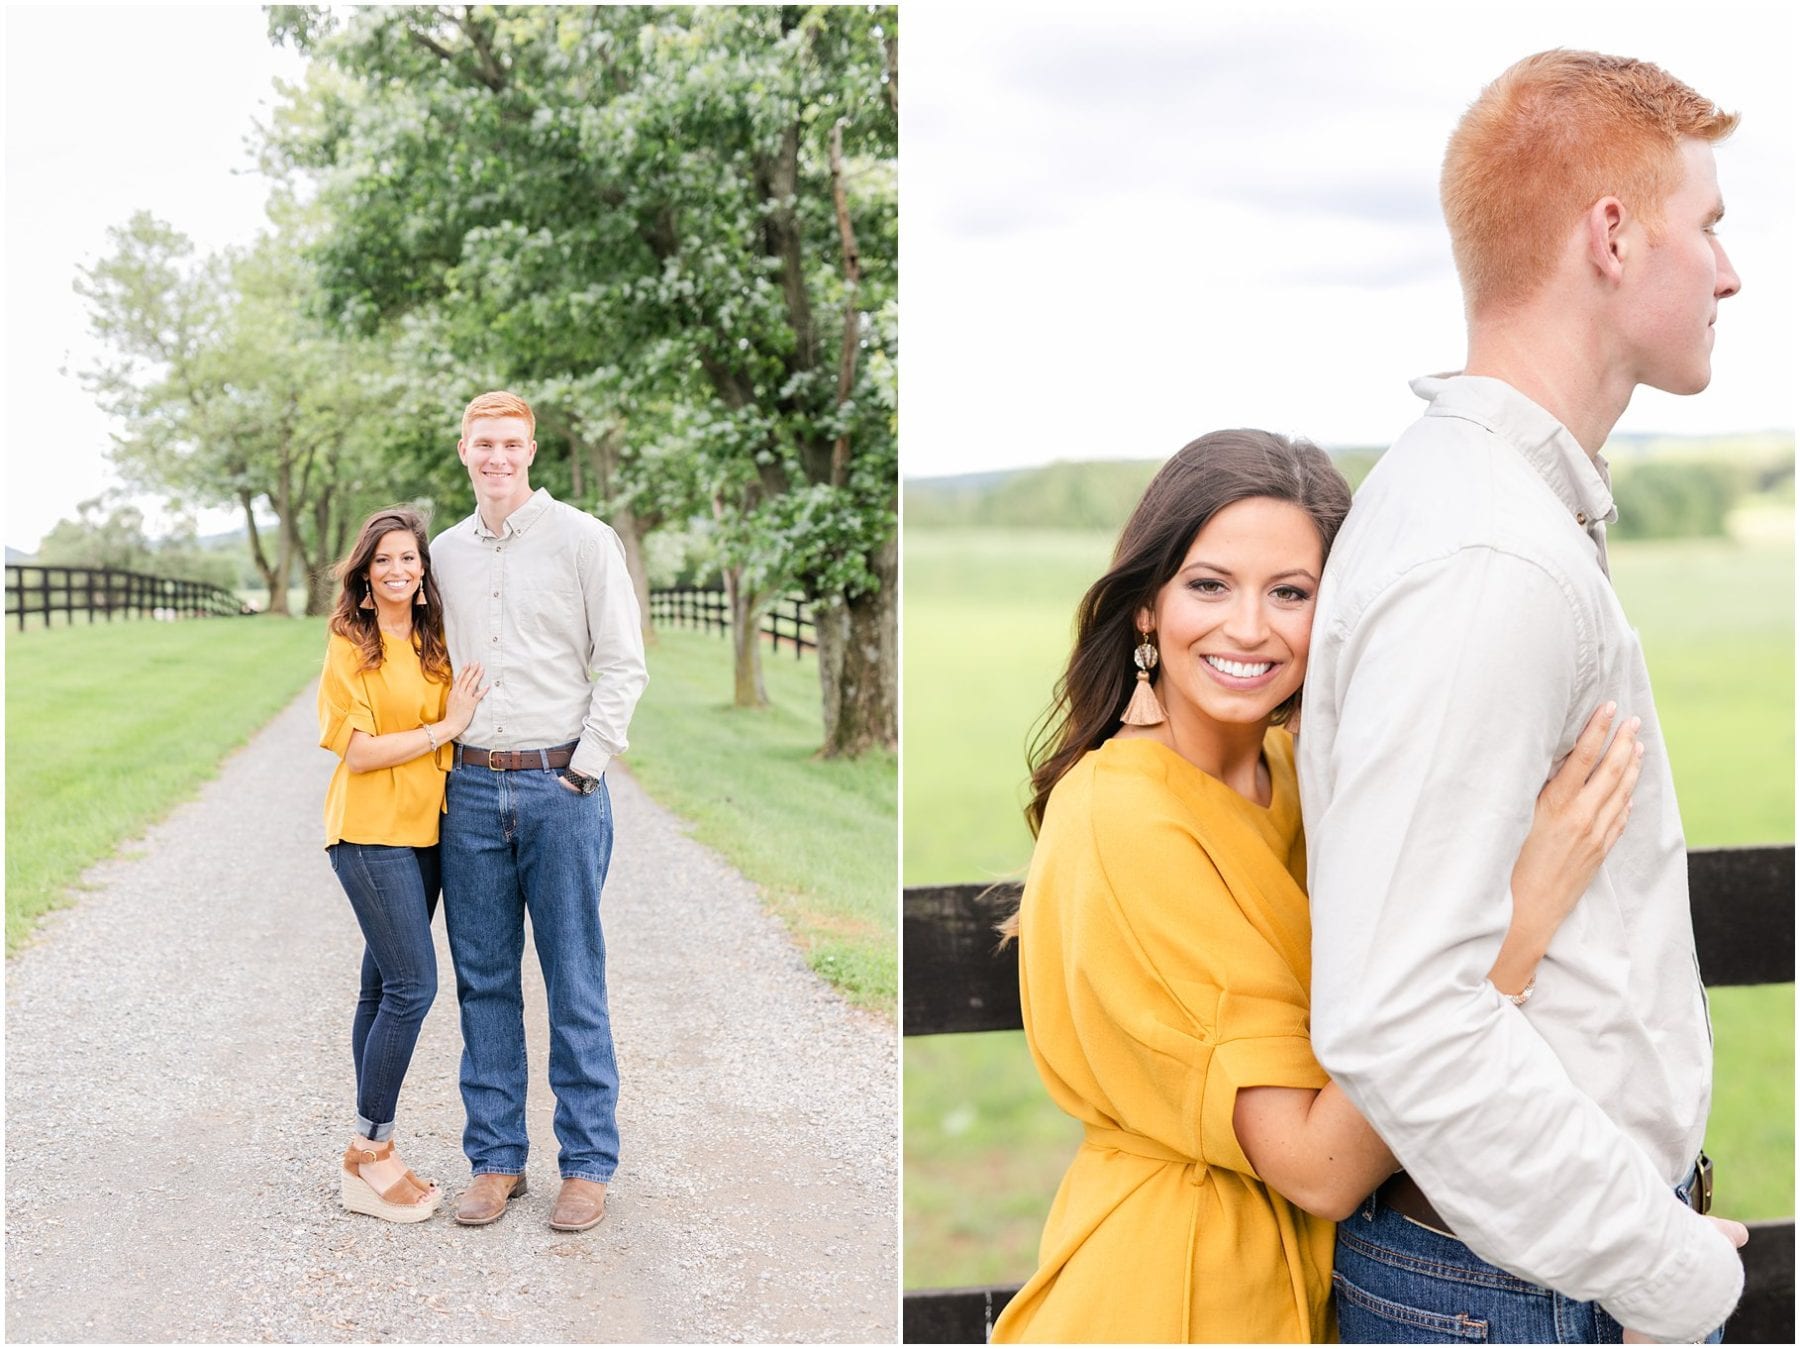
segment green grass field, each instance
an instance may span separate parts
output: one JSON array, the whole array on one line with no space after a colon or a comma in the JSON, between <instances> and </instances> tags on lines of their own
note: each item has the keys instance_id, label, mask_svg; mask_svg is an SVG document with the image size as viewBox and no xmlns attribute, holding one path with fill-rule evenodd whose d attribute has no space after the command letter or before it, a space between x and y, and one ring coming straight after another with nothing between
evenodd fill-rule
<instances>
[{"instance_id":1,"label":"green grass field","mask_svg":"<svg viewBox=\"0 0 1800 1349\"><path fill-rule=\"evenodd\" d=\"M9 955L26 938L40 915L64 901L83 870L141 831L212 776L223 755L242 744L319 672L324 648L323 619L223 618L173 623L136 620L6 634L6 930Z\"/></svg>"},{"instance_id":2,"label":"green grass field","mask_svg":"<svg viewBox=\"0 0 1800 1349\"><path fill-rule=\"evenodd\" d=\"M905 539L905 884L916 885L1020 876L1031 846L1022 818L1025 740L1067 655L1074 604L1110 556L1111 536L1069 532L911 530ZM1779 528L1764 511L1741 540L1620 543L1611 549L1616 585L1640 632L1654 679L1689 839L1694 847L1793 840L1793 538L1791 513ZM1019 1281L1032 1271L1043 1217L1080 1132L1046 1101L1018 1033L913 1038L905 1043L905 1281L909 1288ZM1793 986L1713 990L1717 1066L1709 1149L1719 1162L1718 1210L1742 1218L1787 1216L1793 1205Z\"/></svg>"},{"instance_id":3,"label":"green grass field","mask_svg":"<svg viewBox=\"0 0 1800 1349\"><path fill-rule=\"evenodd\" d=\"M730 646L718 635L671 629L660 634L648 654L650 686L633 720L627 765L653 796L690 822L693 836L719 851L756 882L787 924L811 966L858 1004L893 1015L897 997L896 840L897 759L890 753L873 753L855 761L826 761L815 757L823 735L816 660L764 652L765 683L772 707L757 712L732 708Z\"/></svg>"},{"instance_id":4,"label":"green grass field","mask_svg":"<svg viewBox=\"0 0 1800 1349\"><path fill-rule=\"evenodd\" d=\"M323 619L247 618L178 623L137 621L7 634L6 854L7 950L14 951L43 912L79 896L69 888L84 870L195 792L227 752L244 742L318 673L324 648ZM657 799L691 822L692 832L758 884L815 969L857 1003L893 1015L897 995L896 876L896 763L893 754L874 754L855 762L826 762L813 757L822 736L816 661L766 656L766 682L774 706L754 714L730 708L730 651L721 637L678 631L663 634L648 652L652 681L633 721L628 768Z\"/></svg>"}]
</instances>

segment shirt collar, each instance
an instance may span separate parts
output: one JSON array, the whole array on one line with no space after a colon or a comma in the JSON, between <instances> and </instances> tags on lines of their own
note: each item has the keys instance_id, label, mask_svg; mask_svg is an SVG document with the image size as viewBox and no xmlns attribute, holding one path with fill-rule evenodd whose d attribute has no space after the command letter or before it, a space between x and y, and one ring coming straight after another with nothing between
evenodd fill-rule
<instances>
[{"instance_id":1,"label":"shirt collar","mask_svg":"<svg viewBox=\"0 0 1800 1349\"><path fill-rule=\"evenodd\" d=\"M546 488L538 487L525 503L510 514L504 523L502 534L496 535L488 529L478 507L471 517L475 536L480 539L507 537L523 533L544 514L553 500Z\"/></svg>"},{"instance_id":2,"label":"shirt collar","mask_svg":"<svg viewBox=\"0 0 1800 1349\"><path fill-rule=\"evenodd\" d=\"M1463 418L1484 426L1514 447L1558 498L1582 528L1617 521L1617 511L1610 488L1610 475L1606 460L1598 454L1590 458L1571 433L1552 414L1500 379L1454 372L1420 377L1410 382L1413 392L1430 403L1425 415Z\"/></svg>"}]
</instances>

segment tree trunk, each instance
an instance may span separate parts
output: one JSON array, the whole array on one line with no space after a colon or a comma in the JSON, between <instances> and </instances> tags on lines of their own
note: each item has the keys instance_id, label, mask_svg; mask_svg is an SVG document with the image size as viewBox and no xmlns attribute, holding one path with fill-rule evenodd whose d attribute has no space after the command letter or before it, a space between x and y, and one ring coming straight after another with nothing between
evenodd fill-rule
<instances>
[{"instance_id":1,"label":"tree trunk","mask_svg":"<svg viewBox=\"0 0 1800 1349\"><path fill-rule=\"evenodd\" d=\"M827 758L854 757L873 749L894 749L897 745L897 620L894 599L897 587L897 541L891 534L870 561L879 584L874 591L851 599L839 598L816 607L820 675L825 735L821 755Z\"/></svg>"},{"instance_id":2,"label":"tree trunk","mask_svg":"<svg viewBox=\"0 0 1800 1349\"><path fill-rule=\"evenodd\" d=\"M769 705L762 675L760 647L758 641L761 620L766 610L766 597L742 583L740 568L726 568L724 574L730 617L734 672L734 706L748 708L763 708Z\"/></svg>"},{"instance_id":3,"label":"tree trunk","mask_svg":"<svg viewBox=\"0 0 1800 1349\"><path fill-rule=\"evenodd\" d=\"M639 608L642 633L646 642L655 640L650 618L650 592L643 552L643 544L649 530L629 508L621 508L613 513L612 525L620 537L625 553L628 571Z\"/></svg>"},{"instance_id":4,"label":"tree trunk","mask_svg":"<svg viewBox=\"0 0 1800 1349\"><path fill-rule=\"evenodd\" d=\"M251 558L268 591L269 597L265 612L272 614L290 615L285 574L269 563L263 550L254 515L252 495L247 491L239 491L238 497L245 514L247 539Z\"/></svg>"},{"instance_id":5,"label":"tree trunk","mask_svg":"<svg viewBox=\"0 0 1800 1349\"><path fill-rule=\"evenodd\" d=\"M571 432L572 454L577 465L591 451L596 473L600 508L607 512L607 521L620 537L639 610L642 635L647 643L656 640L650 614L650 592L642 545L653 526L640 518L631 507L612 505L613 485L621 454L620 436L617 427L610 427L592 445L578 432Z\"/></svg>"},{"instance_id":6,"label":"tree trunk","mask_svg":"<svg viewBox=\"0 0 1800 1349\"><path fill-rule=\"evenodd\" d=\"M331 516L331 492L324 488L314 504L314 522L315 552L309 554L302 550L307 579L306 615L312 616L330 613L335 599L335 584L333 576L333 557L329 547Z\"/></svg>"},{"instance_id":7,"label":"tree trunk","mask_svg":"<svg viewBox=\"0 0 1800 1349\"><path fill-rule=\"evenodd\" d=\"M305 613L310 616L329 614L335 605L336 595L336 584L331 563L327 560L317 565L309 565L307 572L307 596Z\"/></svg>"}]
</instances>

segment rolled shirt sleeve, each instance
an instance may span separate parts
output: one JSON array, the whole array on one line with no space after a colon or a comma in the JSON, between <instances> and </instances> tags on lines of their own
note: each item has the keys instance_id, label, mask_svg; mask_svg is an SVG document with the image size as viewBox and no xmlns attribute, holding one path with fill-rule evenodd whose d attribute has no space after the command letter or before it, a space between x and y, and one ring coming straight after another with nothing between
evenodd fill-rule
<instances>
[{"instance_id":1,"label":"rolled shirt sleeve","mask_svg":"<svg viewBox=\"0 0 1800 1349\"><path fill-rule=\"evenodd\" d=\"M1314 941L1313 1038L1319 1058L1469 1247L1485 1260L1572 1297L1598 1300L1624 1325L1661 1338L1692 1341L1721 1324L1742 1289L1742 1264L1718 1231L1678 1201L1650 1158L1575 1081L1521 1010L1503 999L1484 978L1510 921L1509 880L1541 787L1599 701L1592 633L1569 587L1529 557L1486 546L1464 548L1404 572L1354 617L1321 697L1337 711L1327 752L1305 772ZM1539 984L1555 984L1555 943Z\"/></svg>"},{"instance_id":2,"label":"rolled shirt sleeve","mask_svg":"<svg viewBox=\"0 0 1800 1349\"><path fill-rule=\"evenodd\" d=\"M353 731L361 730L372 736L377 734L375 715L360 669L360 651L344 637L333 634L329 641L318 692L319 745L342 758L346 755Z\"/></svg>"}]
</instances>

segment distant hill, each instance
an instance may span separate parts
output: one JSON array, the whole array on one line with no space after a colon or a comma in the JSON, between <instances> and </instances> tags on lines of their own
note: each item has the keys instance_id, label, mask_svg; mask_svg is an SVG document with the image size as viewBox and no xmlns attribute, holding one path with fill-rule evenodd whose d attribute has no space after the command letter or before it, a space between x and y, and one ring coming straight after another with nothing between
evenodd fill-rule
<instances>
[{"instance_id":1,"label":"distant hill","mask_svg":"<svg viewBox=\"0 0 1800 1349\"><path fill-rule=\"evenodd\" d=\"M1063 461L1026 469L903 479L903 507L905 528L1001 527L1118 530L1162 462L1158 460L1111 460L1107 461ZM1632 466L1653 461L1698 461L1750 467L1759 481L1745 483L1754 490L1768 490L1770 477L1793 476L1794 444L1793 432L1764 432L1725 437L1621 436L1608 443L1605 452L1609 461L1629 474ZM1382 453L1379 447L1345 446L1330 448L1331 456L1353 485L1359 485Z\"/></svg>"},{"instance_id":2,"label":"distant hill","mask_svg":"<svg viewBox=\"0 0 1800 1349\"><path fill-rule=\"evenodd\" d=\"M15 549L10 546L5 546L5 560L6 564L23 563L28 563L34 560L34 554Z\"/></svg>"}]
</instances>

